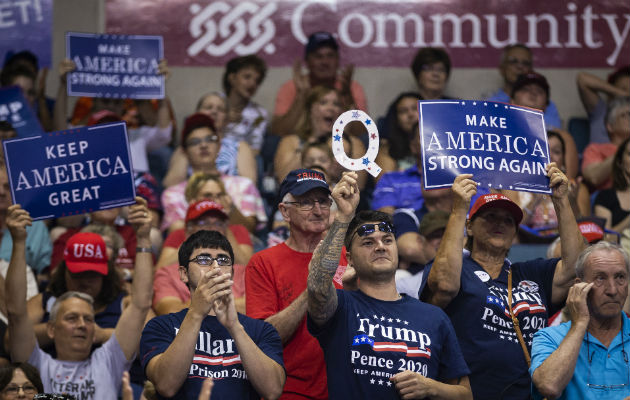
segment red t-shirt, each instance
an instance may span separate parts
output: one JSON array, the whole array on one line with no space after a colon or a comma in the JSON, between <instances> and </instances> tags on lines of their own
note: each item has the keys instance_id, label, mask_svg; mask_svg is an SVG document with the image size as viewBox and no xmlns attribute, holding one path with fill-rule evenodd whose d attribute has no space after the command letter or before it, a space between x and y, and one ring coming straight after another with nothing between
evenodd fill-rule
<instances>
[{"instance_id":1,"label":"red t-shirt","mask_svg":"<svg viewBox=\"0 0 630 400\"><path fill-rule=\"evenodd\" d=\"M163 244L163 247L179 248L185 240L185 231L184 227L179 229L175 230L168 235ZM228 228L233 234L237 242L240 244L252 245L251 239L247 230L243 225L235 224L237 225L229 225Z\"/></svg>"},{"instance_id":2,"label":"red t-shirt","mask_svg":"<svg viewBox=\"0 0 630 400\"><path fill-rule=\"evenodd\" d=\"M308 272L308 266L313 253L303 253L292 250L284 243L277 245L254 254L246 269L245 283L246 289L246 308L248 316L259 319L265 319L288 307L306 288ZM284 345L283 354L287 378L283 391L283 399L307 397L317 399L328 399L325 363L322 350L317 340L308 333L305 315L290 341ZM333 282L337 288L341 288L341 276L348 265L343 248L338 269Z\"/></svg>"}]
</instances>

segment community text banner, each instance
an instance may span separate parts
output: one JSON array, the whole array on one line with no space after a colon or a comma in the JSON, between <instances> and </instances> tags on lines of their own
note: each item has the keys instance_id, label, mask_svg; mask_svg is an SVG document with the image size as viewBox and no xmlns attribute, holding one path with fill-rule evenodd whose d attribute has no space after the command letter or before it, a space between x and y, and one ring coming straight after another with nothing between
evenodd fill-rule
<instances>
[{"instance_id":1,"label":"community text banner","mask_svg":"<svg viewBox=\"0 0 630 400\"><path fill-rule=\"evenodd\" d=\"M6 88L0 89L0 120L6 121L10 123L17 133L19 137L25 137L44 134L41 126L33 111L28 104L22 93L21 89L17 86L12 86Z\"/></svg>"},{"instance_id":2,"label":"community text banner","mask_svg":"<svg viewBox=\"0 0 630 400\"><path fill-rule=\"evenodd\" d=\"M3 142L11 192L14 203L19 203L36 220L74 215L131 204L135 202L135 191L129 146L125 122L117 122L43 134L38 136L8 140Z\"/></svg>"},{"instance_id":3,"label":"community text banner","mask_svg":"<svg viewBox=\"0 0 630 400\"><path fill-rule=\"evenodd\" d=\"M419 129L422 151L424 182L426 189L450 187L457 175L466 173L473 174L473 179L488 188L547 193L551 193L545 171L545 167L549 162L549 153L542 111L496 102L473 100L446 100L442 101L418 101L420 120Z\"/></svg>"},{"instance_id":4,"label":"community text banner","mask_svg":"<svg viewBox=\"0 0 630 400\"><path fill-rule=\"evenodd\" d=\"M76 33L68 32L66 36L66 57L75 62L76 68L68 77L68 95L77 96L119 98L157 99L164 97L164 77L158 74L158 65L163 56L163 45L161 36L140 36Z\"/></svg>"}]
</instances>

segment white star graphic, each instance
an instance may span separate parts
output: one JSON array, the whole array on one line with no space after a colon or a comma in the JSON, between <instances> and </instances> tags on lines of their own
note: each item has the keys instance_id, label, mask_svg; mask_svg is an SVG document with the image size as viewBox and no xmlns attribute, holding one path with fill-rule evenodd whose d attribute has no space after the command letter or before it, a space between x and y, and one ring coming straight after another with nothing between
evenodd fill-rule
<instances>
[{"instance_id":1,"label":"white star graphic","mask_svg":"<svg viewBox=\"0 0 630 400\"><path fill-rule=\"evenodd\" d=\"M375 379L371 379L370 382L372 384L376 383L375 382Z\"/></svg>"},{"instance_id":2,"label":"white star graphic","mask_svg":"<svg viewBox=\"0 0 630 400\"><path fill-rule=\"evenodd\" d=\"M396 318L396 322L400 322L402 321L398 318Z\"/></svg>"},{"instance_id":3,"label":"white star graphic","mask_svg":"<svg viewBox=\"0 0 630 400\"><path fill-rule=\"evenodd\" d=\"M383 317L382 315L380 318L381 321L384 321L385 319L384 315Z\"/></svg>"},{"instance_id":4,"label":"white star graphic","mask_svg":"<svg viewBox=\"0 0 630 400\"><path fill-rule=\"evenodd\" d=\"M357 312L356 317L359 317L361 315L358 313Z\"/></svg>"},{"instance_id":5,"label":"white star graphic","mask_svg":"<svg viewBox=\"0 0 630 400\"><path fill-rule=\"evenodd\" d=\"M356 343L359 343L359 339L354 339L355 344Z\"/></svg>"},{"instance_id":6,"label":"white star graphic","mask_svg":"<svg viewBox=\"0 0 630 400\"><path fill-rule=\"evenodd\" d=\"M505 338L504 335L500 335L500 339L504 339Z\"/></svg>"},{"instance_id":7,"label":"white star graphic","mask_svg":"<svg viewBox=\"0 0 630 400\"><path fill-rule=\"evenodd\" d=\"M375 315L373 315L373 318L377 319L379 318Z\"/></svg>"},{"instance_id":8,"label":"white star graphic","mask_svg":"<svg viewBox=\"0 0 630 400\"><path fill-rule=\"evenodd\" d=\"M383 384L383 380L379 380L378 382L380 386L381 385Z\"/></svg>"},{"instance_id":9,"label":"white star graphic","mask_svg":"<svg viewBox=\"0 0 630 400\"><path fill-rule=\"evenodd\" d=\"M408 325L408 321L404 321L404 324L407 325Z\"/></svg>"},{"instance_id":10,"label":"white star graphic","mask_svg":"<svg viewBox=\"0 0 630 400\"><path fill-rule=\"evenodd\" d=\"M389 317L388 322L392 323L390 322L393 322L393 320L394 319L390 318Z\"/></svg>"},{"instance_id":11,"label":"white star graphic","mask_svg":"<svg viewBox=\"0 0 630 400\"><path fill-rule=\"evenodd\" d=\"M389 381L386 382L386 383L388 387L390 387L392 383Z\"/></svg>"},{"instance_id":12,"label":"white star graphic","mask_svg":"<svg viewBox=\"0 0 630 400\"><path fill-rule=\"evenodd\" d=\"M365 342L365 337L361 337L361 342Z\"/></svg>"}]
</instances>

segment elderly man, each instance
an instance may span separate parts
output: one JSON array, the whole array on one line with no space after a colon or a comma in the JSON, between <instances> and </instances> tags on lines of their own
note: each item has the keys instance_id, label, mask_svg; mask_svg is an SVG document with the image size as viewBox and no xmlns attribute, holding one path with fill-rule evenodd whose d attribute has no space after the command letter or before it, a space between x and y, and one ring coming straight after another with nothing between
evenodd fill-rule
<instances>
[{"instance_id":1,"label":"elderly man","mask_svg":"<svg viewBox=\"0 0 630 400\"><path fill-rule=\"evenodd\" d=\"M162 397L180 399L198 398L204 378L213 378L217 381L212 391L217 398L251 399L258 398L274 399L279 397L286 377L282 364L282 351L280 339L274 328L267 323L249 318L236 312L232 290L233 250L227 238L217 231L200 230L188 238L179 249L179 271L182 281L187 284L192 295L190 307L179 312L157 317L148 322L142 334L141 348L142 362L147 377L155 386L158 394Z\"/></svg>"},{"instance_id":2,"label":"elderly man","mask_svg":"<svg viewBox=\"0 0 630 400\"><path fill-rule=\"evenodd\" d=\"M355 174L347 172L334 189L332 195L338 208L336 216L326 236L314 253L308 277L308 328L320 342L325 354L331 399L410 399L415 398L472 399L467 375L469 371L464 361L452 326L444 312L438 308L401 294L396 290L395 273L398 266L398 254L390 215L376 211L365 211L353 216L360 197ZM348 264L357 272L358 291L335 290L332 283L343 244L347 250Z\"/></svg>"},{"instance_id":3,"label":"elderly man","mask_svg":"<svg viewBox=\"0 0 630 400\"><path fill-rule=\"evenodd\" d=\"M562 259L538 260L512 264L506 258L523 215L522 209L503 194L488 194L479 198L470 210L468 222L466 217L472 195L476 192L477 184L469 173L455 177L452 189L454 195L452 212L420 298L444 309L451 319L466 361L471 370L470 378L473 397L481 399L523 399L529 397L531 381L528 371L529 350L534 333L547 325L548 315L553 315L563 304L575 276L573 265L584 243L573 214L568 196L568 178L552 163L547 166L554 208L558 217L558 227L562 243ZM464 231L468 236L467 251L463 253Z\"/></svg>"},{"instance_id":4,"label":"elderly man","mask_svg":"<svg viewBox=\"0 0 630 400\"><path fill-rule=\"evenodd\" d=\"M254 318L264 319L276 327L284 344L284 358L287 375L283 398L289 399L296 398L324 399L328 397L326 381L326 371L322 352L316 340L306 330L306 284L309 264L314 250L328 228L331 204L330 191L323 174L317 170L299 169L290 172L281 184L279 209L284 219L289 225L290 236L286 241L253 255L246 269L246 306L247 314ZM340 288L343 267L340 267L335 282ZM345 266L345 260L336 264Z\"/></svg>"},{"instance_id":5,"label":"elderly man","mask_svg":"<svg viewBox=\"0 0 630 400\"><path fill-rule=\"evenodd\" d=\"M576 263L576 282L570 290L567 299L567 306L571 320L560 325L543 329L535 334L532 349L532 363L530 370L535 387L544 396L550 398L573 399L602 398L602 394L608 398L622 398L630 395L630 368L629 363L630 343L630 321L622 310L628 294L628 279L630 264L628 253L620 246L606 242L600 242L589 247L581 253Z\"/></svg>"},{"instance_id":6,"label":"elderly man","mask_svg":"<svg viewBox=\"0 0 630 400\"><path fill-rule=\"evenodd\" d=\"M25 254L26 228L32 221L30 215L18 205L9 206L7 223L13 239L13 252L6 278L7 306L9 322L9 346L13 362L28 362L39 369L46 393L71 394L77 398L116 399L121 386L122 373L129 368L137 350L143 325L151 304L151 286L153 275L151 245L149 238L151 219L144 199L136 197L137 204L130 208L129 220L136 230L138 249L136 256L135 274L132 286L132 300L122 313L113 334L101 347L92 352L95 330L93 300L91 296L80 292L67 292L57 299L51 311L47 331L55 346L57 358L53 358L39 348L35 336L33 325L28 316L26 308ZM69 254L68 262L75 263L78 267L85 265L107 271L108 267L105 242L100 235L92 233L78 233L79 238L66 250Z\"/></svg>"},{"instance_id":7,"label":"elderly man","mask_svg":"<svg viewBox=\"0 0 630 400\"><path fill-rule=\"evenodd\" d=\"M333 87L339 90L341 95L342 109L359 109L367 111L366 97L360 84L352 80L353 68L352 64L339 71L339 46L330 32L315 32L309 36L305 49L305 61L308 68L308 74L303 74L301 61L296 60L293 67L293 79L286 82L281 86L277 94L271 132L280 136L292 134L299 120L304 112L304 104L310 89L318 85Z\"/></svg>"},{"instance_id":8,"label":"elderly man","mask_svg":"<svg viewBox=\"0 0 630 400\"><path fill-rule=\"evenodd\" d=\"M530 73L533 69L533 57L531 49L523 44L518 43L506 46L503 50L499 67L500 73L503 79L503 86L496 92L489 97L488 100L502 102L506 103L510 102L510 97L513 92L514 85L520 75ZM562 128L561 120L555 103L549 100L541 110L544 110L544 121L548 129L555 128Z\"/></svg>"}]
</instances>

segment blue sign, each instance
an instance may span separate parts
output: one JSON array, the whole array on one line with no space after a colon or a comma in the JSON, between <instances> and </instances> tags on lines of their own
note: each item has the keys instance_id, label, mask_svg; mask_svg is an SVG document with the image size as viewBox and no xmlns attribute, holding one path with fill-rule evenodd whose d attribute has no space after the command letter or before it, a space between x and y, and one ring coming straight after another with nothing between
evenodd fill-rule
<instances>
[{"instance_id":1,"label":"blue sign","mask_svg":"<svg viewBox=\"0 0 630 400\"><path fill-rule=\"evenodd\" d=\"M0 5L0 60L5 60L7 53L15 53L25 50L29 50L37 56L40 67L51 67L52 41L52 20L53 0L1 0Z\"/></svg>"},{"instance_id":2,"label":"blue sign","mask_svg":"<svg viewBox=\"0 0 630 400\"><path fill-rule=\"evenodd\" d=\"M43 130L33 111L24 97L21 89L17 86L11 86L11 87L0 89L0 120L6 121L10 123L16 131L19 137L25 137L43 134Z\"/></svg>"},{"instance_id":3,"label":"blue sign","mask_svg":"<svg viewBox=\"0 0 630 400\"><path fill-rule=\"evenodd\" d=\"M550 161L545 127L542 112L532 109L509 104L475 100L445 100L443 101L418 101L420 123L419 124L425 189L450 187L457 175L466 173L473 174L473 179L489 189L503 189L544 193L551 193L545 167Z\"/></svg>"},{"instance_id":4,"label":"blue sign","mask_svg":"<svg viewBox=\"0 0 630 400\"><path fill-rule=\"evenodd\" d=\"M117 122L43 134L39 136L7 140L3 142L11 192L14 203L18 203L30 213L31 217L35 220L75 215L134 203L135 191L129 146L125 122Z\"/></svg>"},{"instance_id":5,"label":"blue sign","mask_svg":"<svg viewBox=\"0 0 630 400\"><path fill-rule=\"evenodd\" d=\"M158 74L158 65L163 56L162 36L139 36L73 33L66 33L66 57L74 61L77 69L68 75L68 96L78 96L120 98L155 99L164 98L164 77Z\"/></svg>"}]
</instances>

